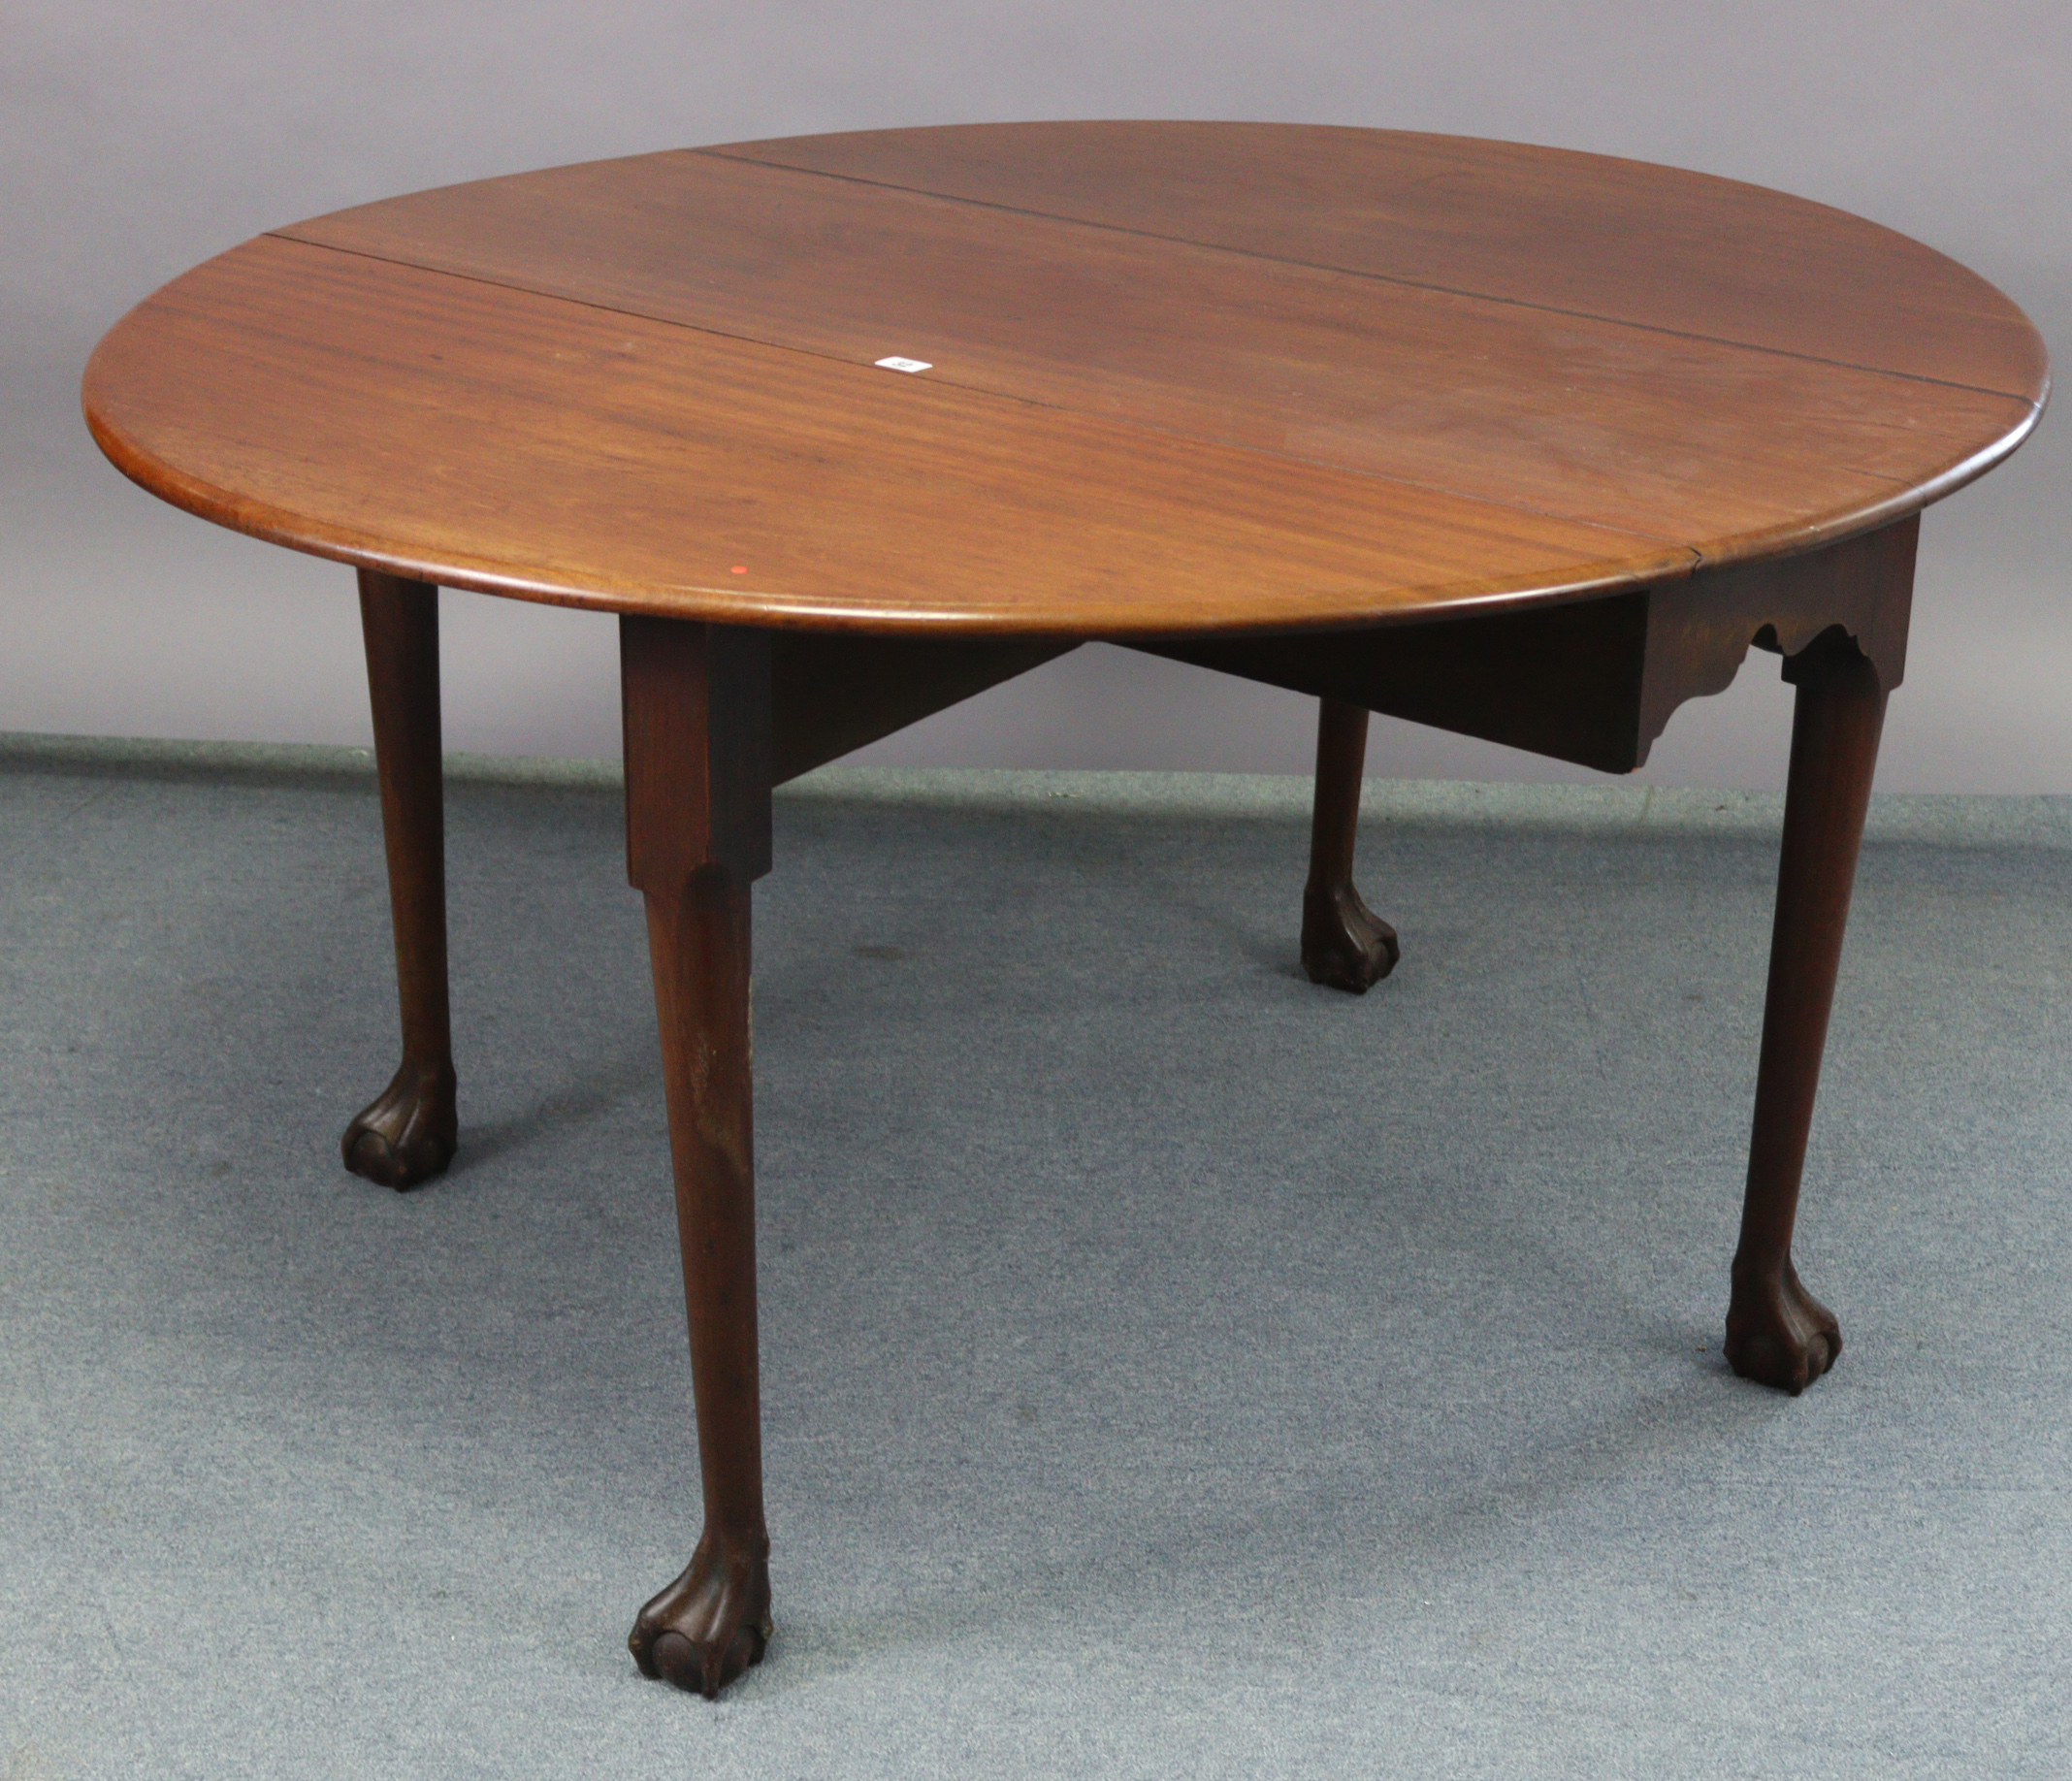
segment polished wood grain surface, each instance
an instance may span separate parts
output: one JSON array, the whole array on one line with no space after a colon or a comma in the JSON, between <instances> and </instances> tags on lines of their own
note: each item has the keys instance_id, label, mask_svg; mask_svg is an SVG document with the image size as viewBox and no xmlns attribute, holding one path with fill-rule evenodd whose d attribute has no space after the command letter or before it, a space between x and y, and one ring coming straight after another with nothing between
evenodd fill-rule
<instances>
[{"instance_id":1,"label":"polished wood grain surface","mask_svg":"<svg viewBox=\"0 0 2072 1781\"><path fill-rule=\"evenodd\" d=\"M1757 188L1595 157L1382 132L1163 124L1019 126L894 132L659 154L469 184L337 213L246 244L167 286L108 337L87 373L86 411L109 455L155 493L244 531L400 575L574 604L784 626L1082 635L1358 624L1574 597L1798 551L1902 517L1988 468L2024 437L2046 388L2040 343L2013 305L1961 267L1871 224ZM912 376L874 366L892 354L930 364Z\"/></svg>"},{"instance_id":2,"label":"polished wood grain surface","mask_svg":"<svg viewBox=\"0 0 2072 1781\"><path fill-rule=\"evenodd\" d=\"M294 227L286 236L870 366L890 354L929 362L929 380L1451 491L1687 544L1708 563L1811 544L1914 502L1919 482L1960 472L1980 443L2026 421L2025 400L1551 310L697 153L594 164L422 194Z\"/></svg>"}]
</instances>

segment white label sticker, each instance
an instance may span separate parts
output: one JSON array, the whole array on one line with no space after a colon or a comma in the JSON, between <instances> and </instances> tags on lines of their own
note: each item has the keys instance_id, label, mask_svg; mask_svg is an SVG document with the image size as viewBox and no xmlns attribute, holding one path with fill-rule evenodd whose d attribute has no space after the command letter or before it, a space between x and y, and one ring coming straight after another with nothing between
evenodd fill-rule
<instances>
[{"instance_id":1,"label":"white label sticker","mask_svg":"<svg viewBox=\"0 0 2072 1781\"><path fill-rule=\"evenodd\" d=\"M890 356L874 362L876 367L905 372L918 372L932 369L931 363L899 356Z\"/></svg>"}]
</instances>

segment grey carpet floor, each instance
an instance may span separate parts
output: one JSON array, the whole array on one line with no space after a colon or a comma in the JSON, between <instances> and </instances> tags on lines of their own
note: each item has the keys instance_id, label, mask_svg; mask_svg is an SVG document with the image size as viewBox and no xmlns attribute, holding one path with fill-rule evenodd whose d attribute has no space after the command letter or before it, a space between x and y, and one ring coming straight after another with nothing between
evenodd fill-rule
<instances>
[{"instance_id":1,"label":"grey carpet floor","mask_svg":"<svg viewBox=\"0 0 2072 1781\"><path fill-rule=\"evenodd\" d=\"M613 787L586 772L458 770L449 809L462 1159L436 1186L401 1197L342 1174L336 1134L392 1067L394 1016L376 808L364 761L341 755L16 742L0 767L0 1774L130 1776L2039 1776L2072 1773L2072 1314L2071 812L2062 800L1881 800L1865 853L1808 1177L1798 1258L1848 1339L1838 1370L1797 1402L1732 1379L1718 1351L1754 1068L1775 847L1776 800L1612 790L1372 787L1362 879L1405 935L1402 969L1364 1000L1311 988L1293 960L1307 790L1299 782L827 771L782 796L778 868L758 890L757 1032L767 1474L780 1630L767 1664L713 1705L638 1679L622 1646L632 1609L689 1555L696 1479L650 990Z\"/></svg>"}]
</instances>

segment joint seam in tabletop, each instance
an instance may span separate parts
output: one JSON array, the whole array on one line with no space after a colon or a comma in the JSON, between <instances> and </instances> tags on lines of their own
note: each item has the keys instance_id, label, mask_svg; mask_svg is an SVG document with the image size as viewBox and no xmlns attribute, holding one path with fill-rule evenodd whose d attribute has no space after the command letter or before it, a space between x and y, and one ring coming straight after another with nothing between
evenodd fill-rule
<instances>
[{"instance_id":1,"label":"joint seam in tabletop","mask_svg":"<svg viewBox=\"0 0 2072 1781\"><path fill-rule=\"evenodd\" d=\"M1431 492L1506 511L1531 514L1625 537L1638 538L1691 553L1693 568L1780 550L1813 547L1887 523L1976 477L2020 445L2041 411L2040 405L2008 393L1919 377L1732 341L1539 306L1510 303L1510 307L1570 315L1615 327L1699 340L1735 350L1830 365L1867 374L1959 389L2026 405L2030 411L2029 424L1921 483L1865 469L1855 472L1893 491L1892 500L1850 510L1850 518L1839 530L1824 530L1824 515L1800 521L1781 538L1767 534L1750 534L1747 549L1729 553L1631 525L1620 525L1544 503L1492 495L1436 480L1399 475L1304 454L1193 433L1136 416L1101 412L968 381L938 371L925 384L984 401L996 401L1187 441L1208 440L1228 450L1318 468L1396 487ZM477 272L464 272L402 256L308 240L290 229L268 231L267 238L303 249L399 267L418 274L524 294L534 299L642 320L653 324L856 369L863 369L864 361L836 352L658 313L649 308L614 304ZM1344 274L1377 282L1441 291L1477 301L1509 302L1470 292L1356 273ZM1184 244L1224 252L1211 244L1181 242ZM1180 240L1123 230L1151 240ZM1337 273L1342 269L1321 266L1315 270ZM1922 502L1910 498L1928 490ZM1276 256L1252 255L1271 262Z\"/></svg>"},{"instance_id":2,"label":"joint seam in tabletop","mask_svg":"<svg viewBox=\"0 0 2072 1781\"><path fill-rule=\"evenodd\" d=\"M307 248L357 258L586 308L838 365L860 369L866 362L835 352L599 301L472 272L464 273L393 255L310 242L287 232L272 231L269 237ZM1684 541L1630 526L1621 526L1529 502L1505 500L1430 480L1397 475L1303 454L1227 439L1206 440L1229 450L1314 467L1397 487L1418 489L1510 511L1528 513L1689 551L1700 559L1702 552ZM970 382L939 372L925 380L928 387L953 389L978 400L996 401L1184 440L1204 440L1207 437L1131 415L1098 412L1037 397ZM1881 472L1861 470L1858 473L1899 491L1917 486Z\"/></svg>"},{"instance_id":3,"label":"joint seam in tabletop","mask_svg":"<svg viewBox=\"0 0 2072 1781\"><path fill-rule=\"evenodd\" d=\"M1702 551L1687 541L1516 500L1505 500L1429 480L1400 476L1298 453L1202 436L1132 416L1093 411L938 374L913 384L914 391L952 390L972 401L1003 403L1116 429L1139 432L1264 459L1303 465L1381 485L1438 494L1496 510L1531 514L1621 538L1636 539L1689 554L1695 567L1704 559ZM631 318L653 325L855 370L867 369L864 362L836 353L538 288L516 281L421 264L413 260L308 241L287 232L272 231L264 237L303 250L400 268L424 276L516 292L535 301ZM1920 486L1879 472L1859 472L1897 491L1911 491Z\"/></svg>"},{"instance_id":4,"label":"joint seam in tabletop","mask_svg":"<svg viewBox=\"0 0 2072 1781\"><path fill-rule=\"evenodd\" d=\"M696 147L673 152L776 169L812 178L928 197L946 203L1044 219L1060 224L1182 244L1203 250L1333 274L1376 283L1425 290L1665 336L1720 345L1913 382L2021 401L2041 412L2050 393L2047 379L2042 396L2032 397L2022 391L1969 383L1685 329L1462 286L1371 271L1151 230L850 174L836 173L714 147Z\"/></svg>"}]
</instances>

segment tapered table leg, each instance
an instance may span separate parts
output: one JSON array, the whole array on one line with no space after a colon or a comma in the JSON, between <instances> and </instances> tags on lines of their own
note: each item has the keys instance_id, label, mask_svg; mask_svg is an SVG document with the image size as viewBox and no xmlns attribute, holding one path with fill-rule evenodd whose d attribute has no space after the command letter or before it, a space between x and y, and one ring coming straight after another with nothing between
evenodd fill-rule
<instances>
[{"instance_id":1,"label":"tapered table leg","mask_svg":"<svg viewBox=\"0 0 2072 1781\"><path fill-rule=\"evenodd\" d=\"M403 1038L403 1060L384 1092L350 1122L340 1142L344 1165L356 1174L401 1190L437 1175L448 1166L457 1147L456 1079L451 1054L447 966L437 587L362 569L359 584L388 867Z\"/></svg>"},{"instance_id":2,"label":"tapered table leg","mask_svg":"<svg viewBox=\"0 0 2072 1781\"><path fill-rule=\"evenodd\" d=\"M1320 699L1310 870L1304 895L1300 956L1310 980L1360 994L1390 973L1401 957L1396 930L1367 908L1352 880L1369 715L1364 708L1326 696Z\"/></svg>"},{"instance_id":3,"label":"tapered table leg","mask_svg":"<svg viewBox=\"0 0 2072 1781\"><path fill-rule=\"evenodd\" d=\"M769 864L768 649L763 635L676 621L622 619L630 877L645 898L660 1030L686 1298L704 1515L702 1533L686 1571L640 1609L628 1642L640 1670L710 1698L763 1655L772 1632L761 1473L752 1127L751 1011L751 884Z\"/></svg>"},{"instance_id":4,"label":"tapered table leg","mask_svg":"<svg viewBox=\"0 0 2072 1781\"><path fill-rule=\"evenodd\" d=\"M694 1557L682 1575L641 1608L629 1643L640 1669L709 1697L761 1657L772 1631L761 1460L749 1026L750 888L723 866L703 867L680 892L648 891L646 901L665 1081L696 1403L704 1524Z\"/></svg>"},{"instance_id":5,"label":"tapered table leg","mask_svg":"<svg viewBox=\"0 0 2072 1781\"><path fill-rule=\"evenodd\" d=\"M1727 1325L1726 1355L1738 1375L1797 1394L1833 1364L1843 1345L1836 1318L1800 1283L1790 1251L1805 1153L1886 699L1878 669L1848 642L1834 635L1786 664L1797 688L1776 906L1745 1202Z\"/></svg>"}]
</instances>

